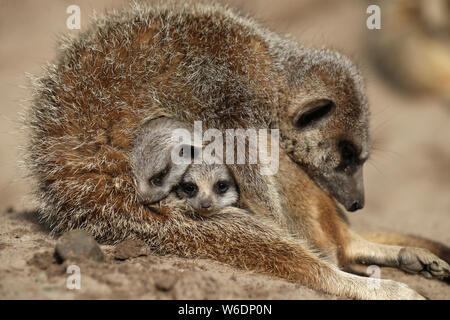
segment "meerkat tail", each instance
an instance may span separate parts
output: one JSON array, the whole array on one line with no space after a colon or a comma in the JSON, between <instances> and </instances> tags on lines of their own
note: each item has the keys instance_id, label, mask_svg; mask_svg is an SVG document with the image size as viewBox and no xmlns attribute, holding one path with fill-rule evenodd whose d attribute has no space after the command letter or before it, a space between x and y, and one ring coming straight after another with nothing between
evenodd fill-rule
<instances>
[{"instance_id":1,"label":"meerkat tail","mask_svg":"<svg viewBox=\"0 0 450 320\"><path fill-rule=\"evenodd\" d=\"M388 245L393 245L411 247L415 247L427 249L434 254L449 263L450 263L450 247L435 241L424 238L419 236L411 235L407 235L391 233L377 232L363 232L359 233L363 238L372 242Z\"/></svg>"}]
</instances>

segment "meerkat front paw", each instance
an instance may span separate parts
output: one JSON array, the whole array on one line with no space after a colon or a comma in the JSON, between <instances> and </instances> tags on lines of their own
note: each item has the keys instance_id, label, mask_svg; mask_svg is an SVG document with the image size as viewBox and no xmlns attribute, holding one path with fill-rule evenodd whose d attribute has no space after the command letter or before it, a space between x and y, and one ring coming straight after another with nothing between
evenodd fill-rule
<instances>
[{"instance_id":1,"label":"meerkat front paw","mask_svg":"<svg viewBox=\"0 0 450 320\"><path fill-rule=\"evenodd\" d=\"M400 250L398 255L399 267L403 270L409 273L420 273L427 278L437 278L441 279L446 278L450 276L450 268L449 264L442 260L426 249L418 248L405 247Z\"/></svg>"}]
</instances>

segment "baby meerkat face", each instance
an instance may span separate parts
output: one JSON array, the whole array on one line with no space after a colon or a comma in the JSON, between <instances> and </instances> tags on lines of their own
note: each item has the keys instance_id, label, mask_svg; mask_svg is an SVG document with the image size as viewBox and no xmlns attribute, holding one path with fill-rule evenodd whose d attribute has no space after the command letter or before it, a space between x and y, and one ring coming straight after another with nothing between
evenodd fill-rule
<instances>
[{"instance_id":1,"label":"baby meerkat face","mask_svg":"<svg viewBox=\"0 0 450 320\"><path fill-rule=\"evenodd\" d=\"M147 204L151 204L159 201L168 196L175 186L178 184L189 165L189 162L181 163L176 163L172 161L172 151L177 152L184 152L190 150L192 155L195 147L184 145L180 145L172 139L172 131L183 127L181 123L167 118L161 118L156 120L151 121L145 125L138 134L133 148L131 152L130 157L137 193L141 202Z\"/></svg>"},{"instance_id":2,"label":"baby meerkat face","mask_svg":"<svg viewBox=\"0 0 450 320\"><path fill-rule=\"evenodd\" d=\"M311 50L304 56L299 65L300 70L292 70L294 82L291 99L288 107L282 111L280 124L281 142L284 148L293 161L300 165L317 184L324 190L328 192L349 211L354 211L360 209L364 206L364 192L362 170L363 164L367 160L370 148L369 137L369 113L362 79L358 71L348 59L335 52L324 50Z\"/></svg>"},{"instance_id":3,"label":"baby meerkat face","mask_svg":"<svg viewBox=\"0 0 450 320\"><path fill-rule=\"evenodd\" d=\"M159 166L154 166L147 170L143 170L140 176L137 180L137 186L138 194L142 202L148 204L154 203L163 199L171 192L173 188L180 180L188 166L189 165L175 165L170 163L170 157L166 163L160 163ZM161 166L165 164L165 167Z\"/></svg>"},{"instance_id":4,"label":"baby meerkat face","mask_svg":"<svg viewBox=\"0 0 450 320\"><path fill-rule=\"evenodd\" d=\"M192 164L187 171L177 189L177 194L183 199L200 214L204 216L210 216L216 213L224 207L236 205L239 198L239 195L235 181L230 171L226 165L222 165L214 164L210 165L206 164Z\"/></svg>"},{"instance_id":5,"label":"baby meerkat face","mask_svg":"<svg viewBox=\"0 0 450 320\"><path fill-rule=\"evenodd\" d=\"M142 202L148 204L154 203L161 200L167 196L178 183L188 167L188 164L176 164L172 162L170 156L172 148L170 147L161 149L159 147L157 153L155 148L144 149L141 153L134 155L133 168L138 195L141 201Z\"/></svg>"}]
</instances>

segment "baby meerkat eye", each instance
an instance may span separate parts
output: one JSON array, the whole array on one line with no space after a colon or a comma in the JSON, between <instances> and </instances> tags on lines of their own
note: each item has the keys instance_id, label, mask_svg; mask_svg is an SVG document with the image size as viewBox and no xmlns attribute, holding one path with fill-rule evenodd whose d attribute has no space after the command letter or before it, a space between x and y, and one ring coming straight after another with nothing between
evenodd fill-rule
<instances>
[{"instance_id":1,"label":"baby meerkat eye","mask_svg":"<svg viewBox=\"0 0 450 320\"><path fill-rule=\"evenodd\" d=\"M217 182L214 188L215 192L218 194L222 194L228 191L229 187L229 186L228 182L224 181L220 181L218 182Z\"/></svg>"},{"instance_id":2,"label":"baby meerkat eye","mask_svg":"<svg viewBox=\"0 0 450 320\"><path fill-rule=\"evenodd\" d=\"M153 176L149 179L149 184L155 186L162 186L164 177L166 176L169 171L169 168L167 168Z\"/></svg>"},{"instance_id":3,"label":"baby meerkat eye","mask_svg":"<svg viewBox=\"0 0 450 320\"><path fill-rule=\"evenodd\" d=\"M162 179L158 177L154 178L149 179L149 183L154 186L161 186L162 184Z\"/></svg>"},{"instance_id":4,"label":"baby meerkat eye","mask_svg":"<svg viewBox=\"0 0 450 320\"><path fill-rule=\"evenodd\" d=\"M191 183L182 183L181 186L181 188L185 194L186 193L189 197L194 197L197 193L198 192L198 188L195 184Z\"/></svg>"},{"instance_id":5,"label":"baby meerkat eye","mask_svg":"<svg viewBox=\"0 0 450 320\"><path fill-rule=\"evenodd\" d=\"M295 127L301 128L305 127L325 117L334 109L335 105L333 101L326 99L322 99L313 101L302 107L301 109L294 118L293 122Z\"/></svg>"}]
</instances>

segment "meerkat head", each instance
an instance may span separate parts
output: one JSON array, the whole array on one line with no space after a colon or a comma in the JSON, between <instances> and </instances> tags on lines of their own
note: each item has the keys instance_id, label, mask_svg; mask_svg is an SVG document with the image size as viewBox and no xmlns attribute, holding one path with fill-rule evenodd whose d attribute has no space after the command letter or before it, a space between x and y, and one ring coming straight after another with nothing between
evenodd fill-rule
<instances>
[{"instance_id":1,"label":"meerkat head","mask_svg":"<svg viewBox=\"0 0 450 320\"><path fill-rule=\"evenodd\" d=\"M192 164L188 169L176 190L179 197L183 199L200 214L204 216L210 216L225 207L236 205L239 198L239 192L233 176L230 170L225 164L209 164L203 163L201 164Z\"/></svg>"},{"instance_id":2,"label":"meerkat head","mask_svg":"<svg viewBox=\"0 0 450 320\"><path fill-rule=\"evenodd\" d=\"M175 148L181 157L185 151L190 152L192 158L196 153L196 148L190 145L183 145L174 139L173 134L174 130L181 129L185 129L184 125L180 122L167 118L159 118L153 120L147 121L141 128L135 139L134 145L131 151L130 157L137 193L141 202L148 204L154 203L166 197L180 181L182 176L188 168L190 162L177 163L172 160L172 153Z\"/></svg>"},{"instance_id":3,"label":"meerkat head","mask_svg":"<svg viewBox=\"0 0 450 320\"><path fill-rule=\"evenodd\" d=\"M364 207L363 165L369 155L370 146L369 141L369 112L362 78L356 68L349 59L336 52L328 50L304 50L296 59L289 61L288 67L292 92L291 99L287 107L281 111L281 140L292 160L302 167L316 182L323 189L328 192L349 211L355 211Z\"/></svg>"}]
</instances>

